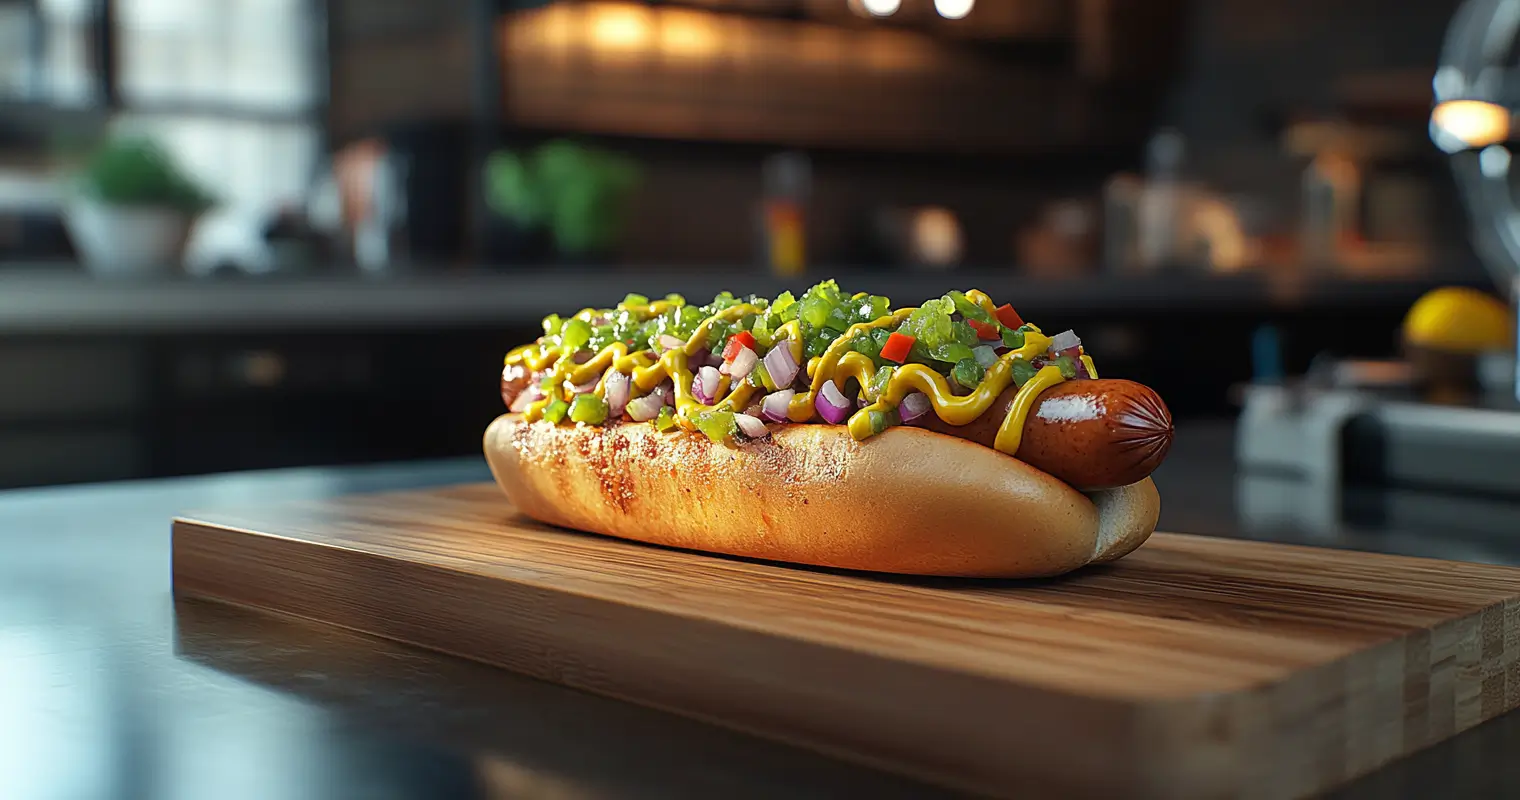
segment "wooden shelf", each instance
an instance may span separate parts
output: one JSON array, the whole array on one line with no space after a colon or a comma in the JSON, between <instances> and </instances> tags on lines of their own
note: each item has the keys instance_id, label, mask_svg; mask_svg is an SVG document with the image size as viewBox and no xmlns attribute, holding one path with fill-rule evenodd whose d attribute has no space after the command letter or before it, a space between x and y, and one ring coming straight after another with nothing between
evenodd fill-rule
<instances>
[{"instance_id":1,"label":"wooden shelf","mask_svg":"<svg viewBox=\"0 0 1520 800\"><path fill-rule=\"evenodd\" d=\"M563 3L504 15L498 22L503 120L507 125L605 135L881 151L941 152L990 155L1109 150L1134 144L1146 136L1164 65L1147 55L1116 52L1095 58L1087 38L1093 25L1058 13L1008 23L1006 31L1023 31L1030 43L1062 42L1067 51L1019 60L1011 49L977 46L902 26L875 24L848 15L837 20L763 18L624 2Z\"/></svg>"}]
</instances>

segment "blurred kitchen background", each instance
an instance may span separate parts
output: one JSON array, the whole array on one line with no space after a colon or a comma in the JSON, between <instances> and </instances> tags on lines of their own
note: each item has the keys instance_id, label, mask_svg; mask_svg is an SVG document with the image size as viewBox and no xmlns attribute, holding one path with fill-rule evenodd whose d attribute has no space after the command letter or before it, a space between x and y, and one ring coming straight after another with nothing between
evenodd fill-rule
<instances>
[{"instance_id":1,"label":"blurred kitchen background","mask_svg":"<svg viewBox=\"0 0 1520 800\"><path fill-rule=\"evenodd\" d=\"M1049 330L1076 329L1105 372L1156 386L1183 425L1240 418L1235 459L1273 470L1396 477L1386 462L1406 451L1384 408L1441 408L1435 440L1456 443L1452 412L1490 413L1473 427L1487 448L1516 433L1510 247L1520 239L1507 188L1514 37L1520 2L1488 1L1295 0L562 0L0 0L0 485L12 486L473 454L495 413L501 354L536 335L540 317L641 294L776 293L827 277L910 304L952 288L980 288ZM1515 465L1519 446L1478 457L1459 449L1451 459L1487 476Z\"/></svg>"}]
</instances>

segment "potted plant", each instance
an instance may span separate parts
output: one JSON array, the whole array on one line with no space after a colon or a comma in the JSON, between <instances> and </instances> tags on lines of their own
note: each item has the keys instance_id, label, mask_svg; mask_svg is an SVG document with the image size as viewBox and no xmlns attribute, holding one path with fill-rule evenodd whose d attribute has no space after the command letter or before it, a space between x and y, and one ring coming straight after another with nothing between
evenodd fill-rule
<instances>
[{"instance_id":1,"label":"potted plant","mask_svg":"<svg viewBox=\"0 0 1520 800\"><path fill-rule=\"evenodd\" d=\"M180 170L171 157L153 141L140 138L112 139L87 156L67 208L67 222L76 248L88 269L101 275L126 275L154 273L175 269L182 264L186 244L198 218L215 204L211 196Z\"/></svg>"},{"instance_id":2,"label":"potted plant","mask_svg":"<svg viewBox=\"0 0 1520 800\"><path fill-rule=\"evenodd\" d=\"M487 196L492 209L505 221L516 244L508 249L521 260L535 260L542 245L549 245L561 260L578 262L606 260L621 230L630 199L640 180L638 166L624 156L563 140L545 143L525 155L505 150L494 152L485 166Z\"/></svg>"}]
</instances>

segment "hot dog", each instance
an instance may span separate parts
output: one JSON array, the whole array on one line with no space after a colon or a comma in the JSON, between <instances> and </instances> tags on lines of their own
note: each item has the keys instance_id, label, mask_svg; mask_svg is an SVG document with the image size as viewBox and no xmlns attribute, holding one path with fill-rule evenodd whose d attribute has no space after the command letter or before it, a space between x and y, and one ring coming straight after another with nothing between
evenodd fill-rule
<instances>
[{"instance_id":1,"label":"hot dog","mask_svg":"<svg viewBox=\"0 0 1520 800\"><path fill-rule=\"evenodd\" d=\"M1103 379L1073 331L1048 336L981 292L953 292L915 307L893 310L886 298L842 292L827 280L797 299L786 293L773 301L724 295L697 309L675 295L654 303L633 295L613 309L586 309L567 319L548 317L543 337L508 354L499 385L506 411L486 431L484 450L498 484L521 513L551 525L715 553L831 567L912 574L1017 577L1051 576L1124 555L1143 543L1155 527L1160 502L1149 476L1169 452L1172 417L1156 392L1132 381Z\"/></svg>"},{"instance_id":2,"label":"hot dog","mask_svg":"<svg viewBox=\"0 0 1520 800\"><path fill-rule=\"evenodd\" d=\"M1170 447L1173 429L1169 410L1152 388L1128 380L1096 379L1065 382L1042 391L1031 413L1026 417L1017 458L1081 490L1111 489L1147 478L1164 459ZM1019 390L1011 386L1000 395L990 411L966 426L950 426L931 413L911 423L939 433L966 439L993 448L998 430Z\"/></svg>"},{"instance_id":3,"label":"hot dog","mask_svg":"<svg viewBox=\"0 0 1520 800\"><path fill-rule=\"evenodd\" d=\"M1094 380L1061 383L1044 391L1023 424L1023 440L1018 453L1019 459L1081 490L1111 489L1131 484L1148 477L1164 459L1170 447L1173 429L1169 410L1152 388L1126 380ZM931 413L906 424L993 447L998 430L1019 390L1012 386L1001 393L990 411L965 426L952 426ZM520 411L532 397L525 394L532 378L523 368L508 366L503 374L502 396L507 408Z\"/></svg>"}]
</instances>

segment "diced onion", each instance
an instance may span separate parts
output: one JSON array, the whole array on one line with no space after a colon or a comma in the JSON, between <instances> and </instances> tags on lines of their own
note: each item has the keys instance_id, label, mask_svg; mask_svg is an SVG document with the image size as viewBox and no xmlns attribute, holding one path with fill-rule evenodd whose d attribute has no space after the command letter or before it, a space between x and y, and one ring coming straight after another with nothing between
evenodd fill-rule
<instances>
[{"instance_id":1,"label":"diced onion","mask_svg":"<svg viewBox=\"0 0 1520 800\"><path fill-rule=\"evenodd\" d=\"M994 348L987 345L983 345L973 348L972 352L977 363L984 368L989 368L997 362L998 356Z\"/></svg>"},{"instance_id":2,"label":"diced onion","mask_svg":"<svg viewBox=\"0 0 1520 800\"><path fill-rule=\"evenodd\" d=\"M528 406L535 402L535 398L530 395L527 391L523 391L518 396L514 398L508 409L511 413L521 413L527 410Z\"/></svg>"},{"instance_id":3,"label":"diced onion","mask_svg":"<svg viewBox=\"0 0 1520 800\"><path fill-rule=\"evenodd\" d=\"M631 382L629 376L617 370L610 370L605 377L605 399L608 406L609 417L619 417L623 414L629 399Z\"/></svg>"},{"instance_id":4,"label":"diced onion","mask_svg":"<svg viewBox=\"0 0 1520 800\"><path fill-rule=\"evenodd\" d=\"M789 343L784 340L779 342L768 352L763 361L767 373L771 378L774 385L778 387L788 387L793 383L800 369L799 364L793 356Z\"/></svg>"},{"instance_id":5,"label":"diced onion","mask_svg":"<svg viewBox=\"0 0 1520 800\"><path fill-rule=\"evenodd\" d=\"M665 334L658 337L657 342L658 348L661 352L683 348L687 342L669 334Z\"/></svg>"},{"instance_id":6,"label":"diced onion","mask_svg":"<svg viewBox=\"0 0 1520 800\"><path fill-rule=\"evenodd\" d=\"M599 382L599 379L592 379L585 383L572 385L572 391L576 394L586 394L594 391Z\"/></svg>"},{"instance_id":7,"label":"diced onion","mask_svg":"<svg viewBox=\"0 0 1520 800\"><path fill-rule=\"evenodd\" d=\"M715 398L721 376L717 369L711 366L704 366L693 378L692 392L703 405L711 405L715 402Z\"/></svg>"},{"instance_id":8,"label":"diced onion","mask_svg":"<svg viewBox=\"0 0 1520 800\"><path fill-rule=\"evenodd\" d=\"M744 436L754 439L766 438L770 433L762 420L748 414L736 413L734 419L740 431Z\"/></svg>"},{"instance_id":9,"label":"diced onion","mask_svg":"<svg viewBox=\"0 0 1520 800\"><path fill-rule=\"evenodd\" d=\"M932 410L932 404L928 396L921 392L912 392L905 396L899 406L900 417L903 423L907 423L917 419Z\"/></svg>"},{"instance_id":10,"label":"diced onion","mask_svg":"<svg viewBox=\"0 0 1520 800\"><path fill-rule=\"evenodd\" d=\"M792 389L785 389L766 396L763 402L761 415L766 419L773 422L781 423L789 421L788 409L790 403L796 395L796 391Z\"/></svg>"},{"instance_id":11,"label":"diced onion","mask_svg":"<svg viewBox=\"0 0 1520 800\"><path fill-rule=\"evenodd\" d=\"M664 393L658 387L656 390L646 395L628 401L626 408L628 416L635 421L640 422L648 421L656 418L664 404Z\"/></svg>"},{"instance_id":12,"label":"diced onion","mask_svg":"<svg viewBox=\"0 0 1520 800\"><path fill-rule=\"evenodd\" d=\"M1079 347L1081 343L1080 339L1071 329L1057 334L1050 339L1049 350L1053 354L1073 348Z\"/></svg>"},{"instance_id":13,"label":"diced onion","mask_svg":"<svg viewBox=\"0 0 1520 800\"><path fill-rule=\"evenodd\" d=\"M815 408L824 419L831 424L840 424L848 417L851 411L851 404L832 380L825 381L815 403Z\"/></svg>"},{"instance_id":14,"label":"diced onion","mask_svg":"<svg viewBox=\"0 0 1520 800\"><path fill-rule=\"evenodd\" d=\"M751 349L747 347L741 347L732 362L728 363L728 372L736 382L745 379L753 370L759 359L758 355Z\"/></svg>"}]
</instances>

